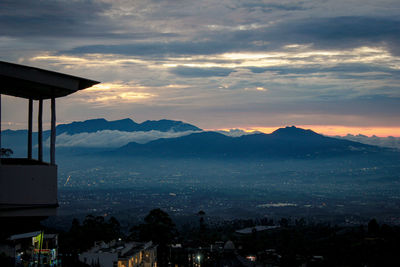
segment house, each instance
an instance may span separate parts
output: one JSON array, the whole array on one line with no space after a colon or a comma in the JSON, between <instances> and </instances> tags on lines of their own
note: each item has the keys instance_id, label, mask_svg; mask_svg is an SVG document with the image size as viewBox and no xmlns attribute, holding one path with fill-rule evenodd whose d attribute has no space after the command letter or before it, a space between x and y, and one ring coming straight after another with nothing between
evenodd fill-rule
<instances>
[{"instance_id":1,"label":"house","mask_svg":"<svg viewBox=\"0 0 400 267\"><path fill-rule=\"evenodd\" d=\"M140 246L135 247L119 256L118 261L118 267L157 267L157 246L152 244L151 240L150 242L145 243Z\"/></svg>"},{"instance_id":2,"label":"house","mask_svg":"<svg viewBox=\"0 0 400 267\"><path fill-rule=\"evenodd\" d=\"M101 241L96 243L93 247L87 251L79 255L79 260L91 266L108 267L157 267L157 246L153 245L151 241L146 243L136 242L118 242L114 241L107 243Z\"/></svg>"}]
</instances>

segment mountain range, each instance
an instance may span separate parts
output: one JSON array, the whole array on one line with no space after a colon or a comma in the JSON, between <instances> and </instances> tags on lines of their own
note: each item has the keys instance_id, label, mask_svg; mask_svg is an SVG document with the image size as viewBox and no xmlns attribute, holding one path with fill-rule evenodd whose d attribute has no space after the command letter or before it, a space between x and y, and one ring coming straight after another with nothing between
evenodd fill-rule
<instances>
[{"instance_id":1,"label":"mountain range","mask_svg":"<svg viewBox=\"0 0 400 267\"><path fill-rule=\"evenodd\" d=\"M142 123L137 123L132 120L128 118L119 120L112 121L108 121L102 118L98 119L94 119L80 122L74 122L67 124L62 124L58 125L56 129L57 135L64 133L71 135L85 132L90 133L105 130L115 130L127 132L146 131L157 131L166 132L170 131L174 132L193 131L201 131L201 129L195 126L181 121L169 120L164 119L156 121L152 120L148 120Z\"/></svg>"},{"instance_id":2,"label":"mountain range","mask_svg":"<svg viewBox=\"0 0 400 267\"><path fill-rule=\"evenodd\" d=\"M71 135L81 133L91 133L106 130L115 130L127 132L146 131L157 131L166 132L171 131L175 132L190 131L201 131L202 129L190 124L179 121L162 119L157 121L153 120L148 120L141 123L137 123L128 118L112 121L108 121L102 117L98 119L93 119L57 125L55 134L60 135L64 133ZM4 130L1 134L8 135L19 135L26 134L28 130ZM48 137L51 131L47 130L43 132L44 139Z\"/></svg>"},{"instance_id":3,"label":"mountain range","mask_svg":"<svg viewBox=\"0 0 400 267\"><path fill-rule=\"evenodd\" d=\"M351 141L323 136L312 131L290 126L292 127L281 128L270 134L259 133L232 137L216 132L201 132L175 138L164 138L152 141L145 144L140 144L132 142L112 152L115 154L120 154L129 156L170 157L208 157L261 158L313 158L376 153L387 151L387 149Z\"/></svg>"},{"instance_id":4,"label":"mountain range","mask_svg":"<svg viewBox=\"0 0 400 267\"><path fill-rule=\"evenodd\" d=\"M220 157L227 158L231 157L238 158L314 158L353 155L375 154L389 151L388 149L347 140L329 137L316 133L311 130L306 130L292 126L279 129L270 134L258 133L243 135L239 137L232 137L221 133L204 131L193 125L179 121L168 120L148 121L137 123L130 119L125 119L113 121L108 121L104 119L95 119L79 122L74 122L67 124L61 124L57 126L57 135L67 134L70 139L84 138L82 134L90 138L95 138L105 131L118 131L118 133L129 133L154 134L154 132L164 132L169 134L159 135L170 137L169 133L178 133L169 138L161 138L145 143L130 142L129 139L124 139L125 143L116 149L106 145L113 137L112 133L101 143L103 150L98 147L81 147L74 142L69 147L74 149L58 148L58 154L68 150L83 153L98 153L109 156L156 157ZM5 147L9 147L18 151L26 150L26 130L13 131L7 130L3 131ZM49 131L45 131L44 139L48 139ZM33 140L36 141L36 133Z\"/></svg>"},{"instance_id":5,"label":"mountain range","mask_svg":"<svg viewBox=\"0 0 400 267\"><path fill-rule=\"evenodd\" d=\"M118 131L118 133L142 133L142 135L148 132L168 133L170 135L174 133L177 134L187 132L203 131L202 129L190 124L179 121L162 119L157 121L149 120L141 123L137 123L128 118L114 121L108 121L103 118L99 118L65 124L57 124L56 131L57 136L67 136L71 139L77 139L82 138L82 135L89 134L96 136L96 133L104 133L104 131ZM27 130L2 130L2 143L3 147L10 148L14 151L14 155L20 157L26 155L27 139ZM50 135L50 130L43 131L43 140L47 140ZM33 132L33 146L37 145L37 132ZM108 146L107 140L103 140L104 148ZM59 146L61 138L58 138L57 146L58 144ZM58 148L57 150L62 153L63 149ZM110 134L109 140L112 139L112 134Z\"/></svg>"}]
</instances>

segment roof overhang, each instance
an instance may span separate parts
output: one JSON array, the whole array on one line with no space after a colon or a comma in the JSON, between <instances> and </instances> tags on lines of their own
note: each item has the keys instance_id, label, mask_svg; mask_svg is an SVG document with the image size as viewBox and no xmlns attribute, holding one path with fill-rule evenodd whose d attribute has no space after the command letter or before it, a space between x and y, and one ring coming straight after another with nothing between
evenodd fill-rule
<instances>
[{"instance_id":1,"label":"roof overhang","mask_svg":"<svg viewBox=\"0 0 400 267\"><path fill-rule=\"evenodd\" d=\"M98 81L91 80L65 74L27 66L0 61L0 94L3 94L18 97L37 100L42 99L56 98L66 96L75 92L92 86L99 83Z\"/></svg>"}]
</instances>

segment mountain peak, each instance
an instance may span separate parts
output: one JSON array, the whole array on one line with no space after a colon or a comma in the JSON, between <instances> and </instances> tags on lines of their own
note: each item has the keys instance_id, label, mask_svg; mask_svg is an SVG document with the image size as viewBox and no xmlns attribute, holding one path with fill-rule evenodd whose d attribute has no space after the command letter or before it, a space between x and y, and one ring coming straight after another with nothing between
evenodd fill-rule
<instances>
[{"instance_id":1,"label":"mountain peak","mask_svg":"<svg viewBox=\"0 0 400 267\"><path fill-rule=\"evenodd\" d=\"M101 122L99 123L107 122L107 120L103 118L96 118L94 119L90 119L82 121L74 121L69 124L87 123L97 123ZM62 123L61 125L63 125Z\"/></svg>"},{"instance_id":2,"label":"mountain peak","mask_svg":"<svg viewBox=\"0 0 400 267\"><path fill-rule=\"evenodd\" d=\"M358 143L324 136L311 131L292 126L279 129L271 134L258 134L244 135L240 137L231 137L215 132L201 132L173 138L167 138L155 140L144 144L129 144L115 151L116 154L121 153L125 155L137 156L160 157L212 157L235 158L308 158L319 158L334 157L342 155L353 155L363 153L375 153L376 149L372 147Z\"/></svg>"},{"instance_id":3,"label":"mountain peak","mask_svg":"<svg viewBox=\"0 0 400 267\"><path fill-rule=\"evenodd\" d=\"M287 126L284 128L280 128L276 130L271 134L274 136L280 136L285 137L283 136L290 137L311 136L321 136L321 135L309 129L304 129L293 126Z\"/></svg>"},{"instance_id":4,"label":"mountain peak","mask_svg":"<svg viewBox=\"0 0 400 267\"><path fill-rule=\"evenodd\" d=\"M123 119L112 121L115 122L131 122L136 123L136 122L129 118L125 118Z\"/></svg>"},{"instance_id":5,"label":"mountain peak","mask_svg":"<svg viewBox=\"0 0 400 267\"><path fill-rule=\"evenodd\" d=\"M181 121L170 120L164 119L162 119L157 121L155 120L148 120L140 124L140 129L143 131L156 130L165 132L170 131L178 132L183 131L201 131L201 129L193 125L185 123Z\"/></svg>"}]
</instances>

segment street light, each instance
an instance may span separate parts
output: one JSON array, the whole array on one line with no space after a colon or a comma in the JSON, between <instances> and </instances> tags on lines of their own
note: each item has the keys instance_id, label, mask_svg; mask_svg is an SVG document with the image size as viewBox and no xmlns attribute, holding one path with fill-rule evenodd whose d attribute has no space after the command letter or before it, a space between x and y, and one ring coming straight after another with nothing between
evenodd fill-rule
<instances>
[{"instance_id":1,"label":"street light","mask_svg":"<svg viewBox=\"0 0 400 267\"><path fill-rule=\"evenodd\" d=\"M198 264L198 266L201 267L201 256L199 253L197 256Z\"/></svg>"}]
</instances>

